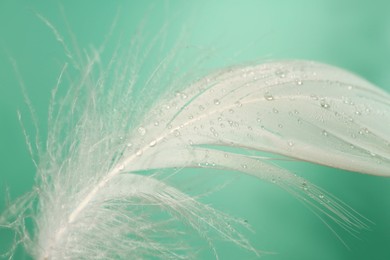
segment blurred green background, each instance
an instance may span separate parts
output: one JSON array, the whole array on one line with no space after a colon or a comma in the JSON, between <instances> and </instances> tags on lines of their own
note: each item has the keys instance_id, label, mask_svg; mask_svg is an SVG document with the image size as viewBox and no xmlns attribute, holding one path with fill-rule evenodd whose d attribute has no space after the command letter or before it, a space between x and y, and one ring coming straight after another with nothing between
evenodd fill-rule
<instances>
[{"instance_id":1,"label":"blurred green background","mask_svg":"<svg viewBox=\"0 0 390 260\"><path fill-rule=\"evenodd\" d=\"M45 136L48 104L51 90L55 84L66 57L63 49L51 31L35 14L41 14L54 24L68 44L72 45L72 37L68 32L67 25L81 49L101 45L115 18L119 16L115 31L131 35L144 20L145 47L164 24L168 24L166 41L174 43L184 29L188 44L199 49L214 50L212 57L199 69L214 68L256 60L293 59L307 59L325 62L351 70L381 87L390 91L390 1L353 1L333 0L311 1L228 1L91 1L66 1L0 0L0 211L5 207L3 196L8 188L12 199L32 188L34 177L34 168L17 117L17 109L28 119L28 112L10 58L15 60L39 120L41 135ZM300 165L303 176L335 195L374 222L370 231L361 233L357 239L340 232L341 236L351 249L346 248L328 228L305 207L283 191L271 185L257 182L243 177L238 179L225 190L216 194L209 203L236 216L247 219L257 233L251 235L259 249L275 253L262 255L264 259L390 259L390 179L364 175L308 165ZM254 259L254 256L223 243L219 248L221 259ZM10 234L0 230L0 251L9 243ZM32 123L26 118L26 129L33 133ZM112 40L106 48L113 49L120 43ZM205 259L211 258L211 254L204 254ZM23 253L16 257L23 260Z\"/></svg>"}]
</instances>

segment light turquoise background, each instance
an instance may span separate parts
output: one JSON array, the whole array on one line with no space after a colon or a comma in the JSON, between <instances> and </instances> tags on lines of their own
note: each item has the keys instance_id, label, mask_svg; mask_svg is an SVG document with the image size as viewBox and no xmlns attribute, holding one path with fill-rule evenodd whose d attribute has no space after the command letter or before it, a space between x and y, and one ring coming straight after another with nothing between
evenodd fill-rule
<instances>
[{"instance_id":1,"label":"light turquoise background","mask_svg":"<svg viewBox=\"0 0 390 260\"><path fill-rule=\"evenodd\" d=\"M45 136L48 100L66 57L63 50L51 31L34 14L40 13L54 24L70 46L71 40L65 25L66 19L80 47L99 46L117 14L119 18L116 30L130 34L134 32L142 19L146 20L145 34L147 42L159 31L163 23L168 22L168 42L175 42L183 25L186 24L187 39L190 45L208 50L215 49L215 54L204 64L204 68L217 67L257 60L268 60L292 58L317 60L346 68L366 78L381 87L390 91L390 1L347 1L333 0L311 1L111 1L22 1L0 0L0 199L8 187L13 198L30 189L34 179L34 168L29 156L16 112L19 108L24 116L29 117L16 76L11 66L10 57L15 60L37 114L41 128L41 135ZM300 165L304 176L337 196L375 223L368 232L364 232L356 239L340 232L349 246L349 250L306 208L289 195L275 187L243 178L238 179L224 191L215 195L210 203L235 215L247 219L257 232L252 236L258 249L277 253L264 255L263 259L390 259L390 179L361 175L305 165ZM222 259L253 259L253 255L232 248L228 245L222 244L219 248ZM0 250L8 240L10 235L0 231ZM32 131L31 121L26 120L26 129ZM118 42L111 42L107 49L113 49ZM4 209L4 201L0 200L0 210ZM63 15L60 10L61 5L65 11Z\"/></svg>"}]
</instances>

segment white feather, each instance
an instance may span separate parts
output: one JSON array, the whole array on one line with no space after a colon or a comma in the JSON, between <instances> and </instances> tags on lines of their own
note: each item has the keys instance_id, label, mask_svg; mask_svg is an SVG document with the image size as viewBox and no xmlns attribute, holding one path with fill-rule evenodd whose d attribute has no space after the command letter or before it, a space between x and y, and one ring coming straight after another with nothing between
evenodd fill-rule
<instances>
[{"instance_id":1,"label":"white feather","mask_svg":"<svg viewBox=\"0 0 390 260\"><path fill-rule=\"evenodd\" d=\"M37 191L17 201L13 209L2 214L2 225L16 230L29 253L37 259L131 259L154 257L166 259L193 258L188 252L189 245L173 239L181 233L173 226L180 222L193 229L205 240L217 259L218 255L214 242L215 237L220 237L248 250L259 253L238 230L245 223L199 202L195 198L172 185L158 173L163 168L199 168L236 171L279 185L351 233L367 227L365 220L337 199L314 185L275 164L276 160L301 160L369 174L389 176L390 154L390 95L358 77L335 67L307 61L286 61L222 69L180 89L175 95L171 93L155 101L147 113L139 97L147 99L150 86L157 86L159 68L145 82L145 87L137 97L133 69L125 67L119 77L109 74L115 71L112 67L96 76L95 66L98 60L97 54L87 65L58 107L51 107L49 134L45 153L39 156ZM31 213L35 222L33 235L25 230L23 218ZM37 207L32 203L37 199ZM22 213L19 218L15 212Z\"/></svg>"}]
</instances>

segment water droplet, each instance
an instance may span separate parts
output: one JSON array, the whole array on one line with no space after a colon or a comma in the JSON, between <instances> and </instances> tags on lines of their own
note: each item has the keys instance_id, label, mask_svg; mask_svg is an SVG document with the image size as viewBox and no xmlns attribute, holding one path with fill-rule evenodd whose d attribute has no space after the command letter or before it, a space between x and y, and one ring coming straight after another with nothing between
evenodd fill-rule
<instances>
[{"instance_id":1,"label":"water droplet","mask_svg":"<svg viewBox=\"0 0 390 260\"><path fill-rule=\"evenodd\" d=\"M203 111L205 109L201 104L199 107L199 110Z\"/></svg>"},{"instance_id":2,"label":"water droplet","mask_svg":"<svg viewBox=\"0 0 390 260\"><path fill-rule=\"evenodd\" d=\"M288 144L290 147L294 146L294 142L292 141L288 141Z\"/></svg>"},{"instance_id":3,"label":"water droplet","mask_svg":"<svg viewBox=\"0 0 390 260\"><path fill-rule=\"evenodd\" d=\"M270 101L274 100L274 99L273 95L268 92L267 91L264 95L264 98L268 101Z\"/></svg>"},{"instance_id":4,"label":"water droplet","mask_svg":"<svg viewBox=\"0 0 390 260\"><path fill-rule=\"evenodd\" d=\"M186 99L188 97L185 93L179 92L177 92L175 93L177 97L179 97L183 99Z\"/></svg>"},{"instance_id":5,"label":"water droplet","mask_svg":"<svg viewBox=\"0 0 390 260\"><path fill-rule=\"evenodd\" d=\"M143 136L144 135L146 134L146 129L145 128L141 126L141 127L138 128L138 133Z\"/></svg>"},{"instance_id":6,"label":"water droplet","mask_svg":"<svg viewBox=\"0 0 390 260\"><path fill-rule=\"evenodd\" d=\"M154 124L154 126L158 126L159 125L159 121L155 121Z\"/></svg>"},{"instance_id":7,"label":"water droplet","mask_svg":"<svg viewBox=\"0 0 390 260\"><path fill-rule=\"evenodd\" d=\"M123 164L119 166L119 170L122 171L124 169L124 165Z\"/></svg>"},{"instance_id":8,"label":"water droplet","mask_svg":"<svg viewBox=\"0 0 390 260\"><path fill-rule=\"evenodd\" d=\"M214 129L216 128L211 127L210 130L216 138L217 136L218 138L218 134L216 130Z\"/></svg>"},{"instance_id":9,"label":"water droplet","mask_svg":"<svg viewBox=\"0 0 390 260\"><path fill-rule=\"evenodd\" d=\"M247 165L246 164L242 164L242 168L246 169L247 167Z\"/></svg>"},{"instance_id":10,"label":"water droplet","mask_svg":"<svg viewBox=\"0 0 390 260\"><path fill-rule=\"evenodd\" d=\"M322 133L322 135L327 136L328 136L328 132L325 130L323 130Z\"/></svg>"},{"instance_id":11,"label":"water droplet","mask_svg":"<svg viewBox=\"0 0 390 260\"><path fill-rule=\"evenodd\" d=\"M330 104L329 104L324 100L322 99L320 103L321 107L326 108L324 109L329 109L330 108Z\"/></svg>"},{"instance_id":12,"label":"water droplet","mask_svg":"<svg viewBox=\"0 0 390 260\"><path fill-rule=\"evenodd\" d=\"M242 107L242 103L240 101L236 101L238 102L235 102L235 105L238 107Z\"/></svg>"},{"instance_id":13,"label":"water droplet","mask_svg":"<svg viewBox=\"0 0 390 260\"><path fill-rule=\"evenodd\" d=\"M132 143L128 143L127 146L127 148L131 148L132 147Z\"/></svg>"},{"instance_id":14,"label":"water droplet","mask_svg":"<svg viewBox=\"0 0 390 260\"><path fill-rule=\"evenodd\" d=\"M261 122L261 118L257 118L256 120L259 124Z\"/></svg>"},{"instance_id":15,"label":"water droplet","mask_svg":"<svg viewBox=\"0 0 390 260\"><path fill-rule=\"evenodd\" d=\"M214 103L215 105L219 105L220 103L219 99L214 99Z\"/></svg>"},{"instance_id":16,"label":"water droplet","mask_svg":"<svg viewBox=\"0 0 390 260\"><path fill-rule=\"evenodd\" d=\"M177 137L181 135L180 131L176 129L177 130L173 130L175 131L173 132L176 137Z\"/></svg>"},{"instance_id":17,"label":"water droplet","mask_svg":"<svg viewBox=\"0 0 390 260\"><path fill-rule=\"evenodd\" d=\"M279 129L280 128L283 128L283 124L278 124Z\"/></svg>"},{"instance_id":18,"label":"water droplet","mask_svg":"<svg viewBox=\"0 0 390 260\"><path fill-rule=\"evenodd\" d=\"M320 194L319 197L321 200L324 199L324 195L322 194Z\"/></svg>"},{"instance_id":19,"label":"water droplet","mask_svg":"<svg viewBox=\"0 0 390 260\"><path fill-rule=\"evenodd\" d=\"M275 71L275 75L281 78L285 78L286 76L285 71L278 69L280 70L277 70Z\"/></svg>"},{"instance_id":20,"label":"water droplet","mask_svg":"<svg viewBox=\"0 0 390 260\"><path fill-rule=\"evenodd\" d=\"M142 149L138 149L136 153L137 156L141 156L143 153Z\"/></svg>"},{"instance_id":21,"label":"water droplet","mask_svg":"<svg viewBox=\"0 0 390 260\"><path fill-rule=\"evenodd\" d=\"M303 85L303 84L302 80L297 80L296 83L298 85Z\"/></svg>"},{"instance_id":22,"label":"water droplet","mask_svg":"<svg viewBox=\"0 0 390 260\"><path fill-rule=\"evenodd\" d=\"M229 109L229 111L230 113L234 113L234 110L233 109Z\"/></svg>"},{"instance_id":23,"label":"water droplet","mask_svg":"<svg viewBox=\"0 0 390 260\"><path fill-rule=\"evenodd\" d=\"M154 140L150 142L149 146L152 147L156 146L157 142L158 141Z\"/></svg>"},{"instance_id":24,"label":"water droplet","mask_svg":"<svg viewBox=\"0 0 390 260\"><path fill-rule=\"evenodd\" d=\"M305 191L309 190L308 189L307 184L304 180L304 182L302 182L302 189Z\"/></svg>"},{"instance_id":25,"label":"water droplet","mask_svg":"<svg viewBox=\"0 0 390 260\"><path fill-rule=\"evenodd\" d=\"M273 108L273 112L275 113L279 113L279 111L275 108Z\"/></svg>"}]
</instances>

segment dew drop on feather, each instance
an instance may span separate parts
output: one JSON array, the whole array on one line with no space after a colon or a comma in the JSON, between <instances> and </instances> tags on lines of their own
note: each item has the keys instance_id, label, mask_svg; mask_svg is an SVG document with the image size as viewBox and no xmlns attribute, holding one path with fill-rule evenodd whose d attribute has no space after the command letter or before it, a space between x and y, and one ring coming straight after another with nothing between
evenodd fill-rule
<instances>
[{"instance_id":1,"label":"dew drop on feather","mask_svg":"<svg viewBox=\"0 0 390 260\"><path fill-rule=\"evenodd\" d=\"M144 135L146 134L146 129L145 128L141 126L141 127L138 128L138 133L143 136Z\"/></svg>"},{"instance_id":2,"label":"dew drop on feather","mask_svg":"<svg viewBox=\"0 0 390 260\"><path fill-rule=\"evenodd\" d=\"M270 101L274 100L274 99L273 95L268 92L267 91L264 95L264 98L268 101Z\"/></svg>"}]
</instances>

